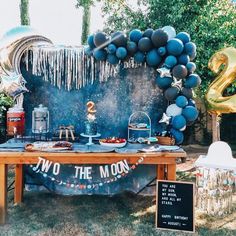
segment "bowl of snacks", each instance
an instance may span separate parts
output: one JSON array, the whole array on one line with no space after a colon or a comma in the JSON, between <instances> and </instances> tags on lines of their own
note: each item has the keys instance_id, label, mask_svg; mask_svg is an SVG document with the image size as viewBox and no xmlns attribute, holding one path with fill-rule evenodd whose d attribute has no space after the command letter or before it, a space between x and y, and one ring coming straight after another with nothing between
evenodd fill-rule
<instances>
[{"instance_id":1,"label":"bowl of snacks","mask_svg":"<svg viewBox=\"0 0 236 236\"><path fill-rule=\"evenodd\" d=\"M110 147L120 148L125 146L127 143L126 139L122 138L112 137L113 138L109 138L101 139L99 141L100 145Z\"/></svg>"}]
</instances>

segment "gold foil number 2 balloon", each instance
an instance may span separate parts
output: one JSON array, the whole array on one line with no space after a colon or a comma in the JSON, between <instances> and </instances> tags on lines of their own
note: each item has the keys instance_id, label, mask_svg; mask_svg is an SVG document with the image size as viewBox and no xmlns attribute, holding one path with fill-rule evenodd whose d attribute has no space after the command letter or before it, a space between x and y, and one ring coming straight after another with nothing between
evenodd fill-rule
<instances>
[{"instance_id":1,"label":"gold foil number 2 balloon","mask_svg":"<svg viewBox=\"0 0 236 236\"><path fill-rule=\"evenodd\" d=\"M236 78L236 49L231 47L225 48L217 52L213 55L209 61L208 65L210 69L214 72L220 74L216 78L210 85L206 94L207 108L208 112L217 116L223 113L236 113L236 95L228 96L223 96L224 91ZM224 66L223 68L222 70L222 66Z\"/></svg>"}]
</instances>

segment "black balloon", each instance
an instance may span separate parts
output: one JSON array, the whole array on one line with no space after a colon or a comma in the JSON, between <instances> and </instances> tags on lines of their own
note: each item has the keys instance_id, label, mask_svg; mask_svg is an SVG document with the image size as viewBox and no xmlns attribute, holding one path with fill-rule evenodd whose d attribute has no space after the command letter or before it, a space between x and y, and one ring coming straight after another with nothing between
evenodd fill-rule
<instances>
[{"instance_id":1,"label":"black balloon","mask_svg":"<svg viewBox=\"0 0 236 236\"><path fill-rule=\"evenodd\" d=\"M111 38L111 40L115 45L119 47L122 46L126 46L127 40L127 39L126 35L122 32L119 31L114 33L111 35L112 40Z\"/></svg>"},{"instance_id":2,"label":"black balloon","mask_svg":"<svg viewBox=\"0 0 236 236\"><path fill-rule=\"evenodd\" d=\"M168 40L168 35L164 30L160 29L157 30L152 33L152 34L151 38L152 42L154 45L154 46L158 48L158 47L165 46Z\"/></svg>"},{"instance_id":3,"label":"black balloon","mask_svg":"<svg viewBox=\"0 0 236 236\"><path fill-rule=\"evenodd\" d=\"M151 39L152 33L155 31L153 29L149 28L150 29L146 29L143 34L143 37L147 37Z\"/></svg>"},{"instance_id":4,"label":"black balloon","mask_svg":"<svg viewBox=\"0 0 236 236\"><path fill-rule=\"evenodd\" d=\"M95 46L98 47L106 43L107 41L108 43L108 38L106 34L103 32L97 32L94 36L94 40L93 38ZM104 47L106 46L105 44Z\"/></svg>"},{"instance_id":5,"label":"black balloon","mask_svg":"<svg viewBox=\"0 0 236 236\"><path fill-rule=\"evenodd\" d=\"M165 98L169 101L174 101L177 97L180 91L180 89L176 87L171 87L167 89L164 94Z\"/></svg>"},{"instance_id":6,"label":"black balloon","mask_svg":"<svg viewBox=\"0 0 236 236\"><path fill-rule=\"evenodd\" d=\"M128 54L132 56L137 52L138 48L137 44L134 42L133 41L129 41L127 44L127 48Z\"/></svg>"},{"instance_id":7,"label":"black balloon","mask_svg":"<svg viewBox=\"0 0 236 236\"><path fill-rule=\"evenodd\" d=\"M185 88L183 87L181 91L182 95L184 95L186 98L191 99L193 96L193 90L190 88Z\"/></svg>"},{"instance_id":8,"label":"black balloon","mask_svg":"<svg viewBox=\"0 0 236 236\"><path fill-rule=\"evenodd\" d=\"M144 37L139 40L138 45L139 50L143 52L147 52L151 50L152 48L152 44L151 40L147 37Z\"/></svg>"},{"instance_id":9,"label":"black balloon","mask_svg":"<svg viewBox=\"0 0 236 236\"><path fill-rule=\"evenodd\" d=\"M187 66L181 65L177 65L173 68L172 72L173 76L178 79L182 79L186 77L188 75L188 71L186 67Z\"/></svg>"}]
</instances>

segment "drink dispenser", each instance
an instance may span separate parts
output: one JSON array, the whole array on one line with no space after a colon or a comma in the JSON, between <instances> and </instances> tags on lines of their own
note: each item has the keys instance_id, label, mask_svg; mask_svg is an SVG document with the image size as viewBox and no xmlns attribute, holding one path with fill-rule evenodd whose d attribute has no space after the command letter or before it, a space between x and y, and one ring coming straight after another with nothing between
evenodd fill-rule
<instances>
[{"instance_id":1,"label":"drink dispenser","mask_svg":"<svg viewBox=\"0 0 236 236\"><path fill-rule=\"evenodd\" d=\"M42 103L41 105L40 103L39 107L35 107L32 113L32 132L36 134L45 134L49 132L49 112L47 107L43 107Z\"/></svg>"},{"instance_id":2,"label":"drink dispenser","mask_svg":"<svg viewBox=\"0 0 236 236\"><path fill-rule=\"evenodd\" d=\"M23 109L16 106L13 107L8 109L10 110L7 111L7 134L10 136L14 136L18 135L23 136L25 129L25 113Z\"/></svg>"}]
</instances>

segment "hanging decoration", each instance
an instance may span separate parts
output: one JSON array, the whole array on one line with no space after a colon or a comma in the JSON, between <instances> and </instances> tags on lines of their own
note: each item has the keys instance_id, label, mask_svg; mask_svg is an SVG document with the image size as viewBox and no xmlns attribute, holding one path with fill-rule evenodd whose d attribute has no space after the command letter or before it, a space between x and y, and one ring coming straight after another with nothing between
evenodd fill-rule
<instances>
[{"instance_id":1,"label":"hanging decoration","mask_svg":"<svg viewBox=\"0 0 236 236\"><path fill-rule=\"evenodd\" d=\"M38 162L36 166L30 165L31 169L36 173L40 174L45 178L49 178L53 182L57 183L59 185L63 185L69 188L88 189L92 189L96 188L101 187L106 184L111 184L126 176L135 169L144 161L145 157L141 155L141 157L137 159L136 163L130 166L128 165L127 160L122 160L118 162L109 165L105 165L99 166L101 181L99 182L92 182L93 177L92 176L92 170L93 166L74 166L74 179L79 179L79 181L84 180L90 180L88 184L80 183L77 181L67 182L62 179L58 179L57 177L60 173L60 163L54 163L41 157L38 157ZM50 168L52 174L48 174Z\"/></svg>"}]
</instances>

